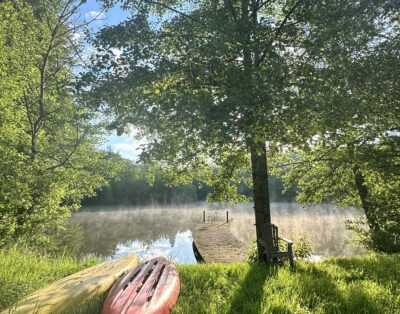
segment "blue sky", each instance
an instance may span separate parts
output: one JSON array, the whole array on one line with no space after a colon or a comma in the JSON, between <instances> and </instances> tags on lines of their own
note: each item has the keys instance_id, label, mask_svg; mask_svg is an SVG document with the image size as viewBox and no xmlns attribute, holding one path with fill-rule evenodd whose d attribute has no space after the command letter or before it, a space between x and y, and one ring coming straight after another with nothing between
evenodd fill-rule
<instances>
[{"instance_id":1,"label":"blue sky","mask_svg":"<svg viewBox=\"0 0 400 314\"><path fill-rule=\"evenodd\" d=\"M90 20L97 17L99 19L92 22L90 26L95 31L106 25L116 25L130 15L119 7L115 7L108 11L102 13L101 6L97 1L90 0L81 7L80 12L83 19ZM115 133L111 133L107 138L102 148L110 147L113 151L118 152L125 158L133 160L136 160L140 152L139 149L139 145L146 142L143 140L138 140L134 138L135 133L129 134L124 134L118 137Z\"/></svg>"},{"instance_id":2,"label":"blue sky","mask_svg":"<svg viewBox=\"0 0 400 314\"><path fill-rule=\"evenodd\" d=\"M95 30L104 25L114 25L125 19L128 15L127 13L117 6L110 10L101 14L99 21L96 21L91 25ZM93 0L88 0L81 8L81 12L82 16L88 19L96 17L101 11L101 5L97 1Z\"/></svg>"}]
</instances>

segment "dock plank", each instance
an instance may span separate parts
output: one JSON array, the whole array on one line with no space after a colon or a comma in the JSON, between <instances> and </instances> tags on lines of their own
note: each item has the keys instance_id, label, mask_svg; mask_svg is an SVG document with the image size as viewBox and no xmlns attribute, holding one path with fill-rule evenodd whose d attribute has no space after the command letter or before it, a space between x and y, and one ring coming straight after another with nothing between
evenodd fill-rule
<instances>
[{"instance_id":1,"label":"dock plank","mask_svg":"<svg viewBox=\"0 0 400 314\"><path fill-rule=\"evenodd\" d=\"M208 222L203 222L195 226L193 233L193 240L198 250L205 262L211 263L213 262L228 263L244 261L247 257L249 249L249 245L241 241L234 235L230 229L230 223L218 223L211 224Z\"/></svg>"}]
</instances>

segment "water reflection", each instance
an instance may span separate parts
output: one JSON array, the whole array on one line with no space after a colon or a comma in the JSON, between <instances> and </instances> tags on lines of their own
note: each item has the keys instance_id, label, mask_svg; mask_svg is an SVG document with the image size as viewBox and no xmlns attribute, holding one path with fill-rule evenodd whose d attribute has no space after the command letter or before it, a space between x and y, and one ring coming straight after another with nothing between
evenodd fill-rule
<instances>
[{"instance_id":1,"label":"water reflection","mask_svg":"<svg viewBox=\"0 0 400 314\"><path fill-rule=\"evenodd\" d=\"M137 240L122 244L117 245L115 257L121 257L129 254L134 253L143 261L148 260L156 256L163 256L175 263L197 263L192 248L192 233L189 229L183 232L177 232L173 245L168 238L163 237L155 241L151 244L146 244Z\"/></svg>"},{"instance_id":2,"label":"water reflection","mask_svg":"<svg viewBox=\"0 0 400 314\"><path fill-rule=\"evenodd\" d=\"M191 234L194 225L200 221L201 209L197 207L189 207L183 208L165 208L161 209L143 208L84 208L72 217L71 221L80 225L82 234L84 239L81 248L81 252L85 254L90 254L98 256L115 257L133 252L144 258L155 256L159 253L163 252L166 257L184 263L193 262L194 258L191 246L192 241Z\"/></svg>"},{"instance_id":3,"label":"water reflection","mask_svg":"<svg viewBox=\"0 0 400 314\"><path fill-rule=\"evenodd\" d=\"M231 228L238 238L248 242L254 240L254 214L251 204L236 205L206 204L195 204L181 207L155 208L98 208L84 208L71 218L71 222L78 225L74 232L79 233L83 240L81 244L81 253L107 257L117 257L132 253L136 254L145 260L160 255L165 256L174 262L185 263L195 263L192 247L191 231L195 225L201 221L203 209L213 215L216 211L221 220L225 217L224 210L229 209L231 218L233 218ZM350 236L344 228L345 220L352 218L355 212L351 209L339 209L329 205L304 208L298 204L272 203L273 222L279 226L281 234L295 239L307 234L313 244L315 254L326 256L358 253L359 250L344 243Z\"/></svg>"}]
</instances>

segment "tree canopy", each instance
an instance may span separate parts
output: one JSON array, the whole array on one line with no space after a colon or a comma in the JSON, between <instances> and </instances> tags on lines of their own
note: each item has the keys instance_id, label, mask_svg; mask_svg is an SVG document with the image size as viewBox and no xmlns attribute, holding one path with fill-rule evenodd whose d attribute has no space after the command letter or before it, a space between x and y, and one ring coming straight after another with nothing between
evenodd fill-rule
<instances>
[{"instance_id":1,"label":"tree canopy","mask_svg":"<svg viewBox=\"0 0 400 314\"><path fill-rule=\"evenodd\" d=\"M369 47L380 41L388 28L388 19L395 10L395 2L367 0L354 2L345 0L325 1L290 0L282 1L238 0L156 1L145 0L141 1L103 1L107 8L119 2L132 16L118 25L103 28L93 41L97 51L93 58L93 67L82 82L90 82L92 102L113 114L114 120L111 127L121 131L134 125L148 140L141 159L155 163L158 169L162 169L178 182L188 181L195 177L214 186L213 199L242 200L236 194L235 178L240 170L252 168L253 199L255 204L257 239L261 236L260 227L271 222L268 188L267 149L272 152L286 145L305 148L305 138L325 133L320 125L333 120L332 127L341 122L344 107L342 101L348 91L346 84L358 71L350 61L362 59ZM219 170L216 174L212 169L217 165ZM343 111L335 110L338 103Z\"/></svg>"},{"instance_id":2,"label":"tree canopy","mask_svg":"<svg viewBox=\"0 0 400 314\"><path fill-rule=\"evenodd\" d=\"M362 234L361 240L371 249L388 252L400 251L400 205L398 196L399 168L399 93L400 73L398 69L400 57L398 48L400 35L399 22L399 5L394 3L384 7L375 23L381 27L375 27L375 34L370 40L358 46L357 50L349 54L343 54L339 62L331 63L324 77L327 87L318 93L315 89L310 97L325 102L323 110L310 110L310 116L314 130L306 127L296 132L305 134L303 130L308 130L309 134L305 135L301 145L293 146L289 154L284 158L277 158L277 164L284 167L278 168L286 177L288 183L298 182L301 192L299 196L301 201L312 203L318 202L328 197L341 206L353 206L362 208L366 218L348 223L349 227Z\"/></svg>"},{"instance_id":3,"label":"tree canopy","mask_svg":"<svg viewBox=\"0 0 400 314\"><path fill-rule=\"evenodd\" d=\"M78 208L80 200L85 196L92 195L96 189L106 184L108 179L115 174L115 167L97 147L102 135L99 128L94 122L97 114L83 106L74 90L75 78L74 68L78 63L79 48L74 36L80 25L76 19L76 14L83 1L30 1L15 0L0 2L0 109L1 113L0 128L0 246L20 240L33 244L46 242L50 233L61 226L72 210Z\"/></svg>"}]
</instances>

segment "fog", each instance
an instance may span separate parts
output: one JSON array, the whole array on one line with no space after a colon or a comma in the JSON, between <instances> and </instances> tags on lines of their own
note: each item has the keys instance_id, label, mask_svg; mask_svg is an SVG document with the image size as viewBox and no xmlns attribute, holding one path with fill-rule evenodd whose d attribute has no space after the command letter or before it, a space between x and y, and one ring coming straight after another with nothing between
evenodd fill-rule
<instances>
[{"instance_id":1,"label":"fog","mask_svg":"<svg viewBox=\"0 0 400 314\"><path fill-rule=\"evenodd\" d=\"M241 204L237 205L221 204L197 203L187 205L163 207L84 207L69 220L75 226L71 230L80 243L79 247L80 253L109 257L114 257L132 253L138 254L143 259L150 258L155 255L163 255L178 262L195 262L191 247L191 232L195 224L201 222L204 209L207 216L216 214L222 223L225 219L225 214L228 209L232 222L231 227L234 234L241 240L247 242L255 241L254 217L252 204ZM307 236L312 242L314 254L326 256L343 255L359 253L360 249L348 245L344 242L350 239L350 235L345 229L345 221L354 217L354 209L340 209L330 205L323 205L306 207L293 203L271 203L272 220L279 228L280 235L295 240L302 236Z\"/></svg>"},{"instance_id":2,"label":"fog","mask_svg":"<svg viewBox=\"0 0 400 314\"><path fill-rule=\"evenodd\" d=\"M363 252L360 248L355 247L346 243L351 239L351 233L345 229L345 224L346 220L352 219L357 213L355 209L349 208L338 208L332 205L326 204L305 207L295 203L272 203L271 208L272 222L279 227L279 232L280 236L291 239L295 241L302 237L307 237L311 242L313 249L313 254L325 256L350 255ZM245 242L251 241L255 239L255 229L254 224L255 220L253 211L249 206L245 206L245 210L233 214L232 231L239 239Z\"/></svg>"}]
</instances>

